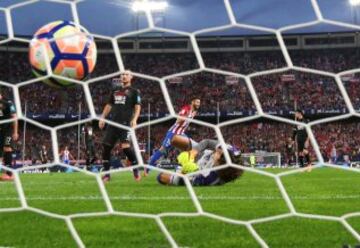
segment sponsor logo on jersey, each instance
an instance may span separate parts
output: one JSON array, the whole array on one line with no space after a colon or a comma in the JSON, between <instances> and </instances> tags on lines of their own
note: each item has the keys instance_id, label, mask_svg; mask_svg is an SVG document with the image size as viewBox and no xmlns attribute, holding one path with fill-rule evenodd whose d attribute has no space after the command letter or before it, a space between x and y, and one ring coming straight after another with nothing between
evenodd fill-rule
<instances>
[{"instance_id":1,"label":"sponsor logo on jersey","mask_svg":"<svg viewBox=\"0 0 360 248\"><path fill-rule=\"evenodd\" d=\"M125 93L118 91L117 90L114 94L114 103L117 104L125 104L126 100L126 91Z\"/></svg>"}]
</instances>

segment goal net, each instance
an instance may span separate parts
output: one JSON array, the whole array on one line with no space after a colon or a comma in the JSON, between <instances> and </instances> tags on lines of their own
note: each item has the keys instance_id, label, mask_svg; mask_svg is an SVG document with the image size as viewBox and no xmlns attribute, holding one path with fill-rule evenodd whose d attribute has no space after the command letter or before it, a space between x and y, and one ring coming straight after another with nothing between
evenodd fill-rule
<instances>
[{"instance_id":1,"label":"goal net","mask_svg":"<svg viewBox=\"0 0 360 248\"><path fill-rule=\"evenodd\" d=\"M1 79L0 85L13 90L18 119L47 132L47 148L51 147L53 159L43 165L12 169L1 165L2 170L10 170L14 173L16 190L21 206L12 208L0 208L0 212L4 213L25 210L64 221L78 247L85 247L84 241L72 223L75 218L112 216L116 215L150 219L154 221L171 247L181 247L163 221L163 217L188 217L201 216L243 227L260 247L270 247L254 226L260 223L269 222L291 217L324 220L340 223L353 238L360 242L360 236L348 223L347 214L340 217L303 213L296 208L282 181L284 176L305 171L300 169L273 174L265 170L257 170L261 167L281 167L284 158L286 141L290 137L294 126L300 127L307 132L315 168L326 166L338 168L324 159L328 143L326 133L320 133L324 130L313 126L348 118L352 115L359 116L341 79L346 69L328 72L329 62L316 59L301 60L302 53L312 54L312 49L317 49L326 40L332 42L328 47L337 47L341 41L357 41L359 37L310 37L307 43L302 37L295 38L291 31L320 24L333 24L343 28L360 30L360 26L327 20L323 16L316 0L309 1L316 16L315 21L291 25L279 29L239 23L230 0L219 1L226 13L226 24L214 27L183 31L158 27L157 23L165 23L165 17L146 9L132 20L138 31L127 31L116 36L92 34L96 39L101 40L99 54L103 56L98 62L103 71L84 82L74 81L82 93L73 91L61 108L76 109L71 113L46 113L48 118L71 117L71 122L56 126L49 126L39 121L44 115L35 112L46 107L51 103L34 104L36 108L27 102L27 109L24 114L23 98L32 92L25 87L39 83L39 79L34 78L27 80L18 70L20 81L15 83L9 80ZM132 69L148 99L148 113L142 113L145 121L135 128L108 121L113 126L129 132L129 137L135 149L138 166L109 171L114 174L129 172L134 168L150 168L157 172L165 172L182 178L194 212L144 213L137 211L118 211L114 206L107 188L101 179L102 173L95 173L67 164L60 160L61 143L65 140L77 147L77 161L81 157L80 138L80 126L87 122L103 120L100 116L104 100L109 92L100 81L112 79L128 68ZM189 176L150 167L148 161L155 146L161 147L159 134L165 135L168 125L149 130L147 126L169 121L173 123L180 116L177 112L179 106L189 94L189 89L194 89L193 94L203 92L204 107L198 119L190 120L190 126L198 126L196 133L191 135L195 140L210 138L216 138L223 148L226 163L224 167L231 167L269 178L274 181L287 212L283 214L254 218L252 214L243 219L215 214L206 208L203 199L211 200L194 189ZM67 171L90 176L95 180L106 210L73 214L54 213L31 206L32 201L28 199L20 178L24 174L42 170L62 172L59 166ZM293 119L293 102L301 102L294 98L294 80L298 80L320 97L313 104L312 99L302 99L310 105L306 113L319 113L321 118L306 123ZM30 0L0 8L4 15L8 35L1 36L0 45L13 41L28 44L30 39L14 35L14 19L11 15L16 9L46 1ZM240 147L250 144L255 147L278 145L268 150L277 152L242 153L242 164L234 164L227 149L228 142ZM6 59L12 67L16 68L18 61L14 56L27 57L27 47L16 45L4 47L0 51L12 52ZM77 6L88 1L48 0L53 3L61 3L70 7L71 17L77 25L81 24ZM218 33L222 31L226 34L231 28L245 30L250 39L244 35L220 39ZM67 102L75 102L79 96L83 97L81 106L88 105L88 109L82 109L77 113L77 103L73 106L67 106ZM168 198L149 199L162 204L168 200L184 200L172 197L169 189ZM286 96L276 98L277 105L270 99L283 88ZM232 198L232 204L242 204L250 198ZM34 98L46 94L46 90L40 85ZM316 69L306 67L308 63L321 64ZM344 170L359 173L355 168L339 167ZM164 168L171 167L173 160L164 162ZM43 80L55 75L50 69ZM130 194L117 200L133 199ZM321 143L315 138L315 132L319 133ZM280 82L275 89L270 82ZM335 86L338 90L334 93L329 85ZM263 135L267 140L256 143ZM133 202L150 198L138 197ZM91 202L97 197L89 197L86 201ZM149 24L142 30L144 20ZM243 144L233 142L242 138ZM223 61L223 55L228 56L229 60ZM214 117L216 121L209 121L208 117ZM306 51L301 50L302 46L308 46ZM306 73L316 76L305 76L300 73ZM146 129L141 137L141 127ZM75 187L77 182L67 182ZM291 57L300 58L300 63ZM229 91L221 92L225 86ZM312 105L316 105L319 109L312 109ZM355 77L348 80L359 80ZM267 36L259 37L259 33ZM114 67L114 72L108 69ZM99 95L95 98L93 92ZM331 103L336 107L326 105ZM6 120L0 124L10 122ZM101 146L94 149L101 150Z\"/></svg>"}]
</instances>

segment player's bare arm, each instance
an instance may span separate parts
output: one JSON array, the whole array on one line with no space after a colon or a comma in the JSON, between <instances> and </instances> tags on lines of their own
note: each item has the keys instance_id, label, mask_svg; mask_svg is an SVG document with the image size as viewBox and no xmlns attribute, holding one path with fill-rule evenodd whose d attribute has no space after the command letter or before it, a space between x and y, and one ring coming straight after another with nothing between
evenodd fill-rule
<instances>
[{"instance_id":1,"label":"player's bare arm","mask_svg":"<svg viewBox=\"0 0 360 248\"><path fill-rule=\"evenodd\" d=\"M102 129L103 129L105 125L105 121L104 120L109 114L112 108L113 107L109 104L105 104L107 105L105 106L101 116L102 119L99 122L99 128Z\"/></svg>"},{"instance_id":2,"label":"player's bare arm","mask_svg":"<svg viewBox=\"0 0 360 248\"><path fill-rule=\"evenodd\" d=\"M132 119L130 123L130 127L135 128L136 128L138 119L140 115L141 110L141 106L140 104L136 104L134 108L134 114Z\"/></svg>"}]
</instances>

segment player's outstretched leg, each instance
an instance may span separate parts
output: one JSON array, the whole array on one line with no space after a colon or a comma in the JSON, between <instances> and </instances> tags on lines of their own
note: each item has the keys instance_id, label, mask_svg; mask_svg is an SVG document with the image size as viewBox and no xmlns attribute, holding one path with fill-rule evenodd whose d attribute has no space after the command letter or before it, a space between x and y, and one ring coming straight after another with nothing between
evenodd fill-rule
<instances>
[{"instance_id":1,"label":"player's outstretched leg","mask_svg":"<svg viewBox=\"0 0 360 248\"><path fill-rule=\"evenodd\" d=\"M103 170L105 171L109 171L110 167L110 159L112 147L108 145L104 144L103 147ZM110 174L105 174L102 178L102 179L104 182L108 182L110 179Z\"/></svg>"},{"instance_id":2,"label":"player's outstretched leg","mask_svg":"<svg viewBox=\"0 0 360 248\"><path fill-rule=\"evenodd\" d=\"M157 163L157 161L165 155L165 149L164 147L160 147L151 157L149 163L149 165L156 167ZM147 176L150 170L149 168L145 168L144 171L144 176Z\"/></svg>"}]
</instances>

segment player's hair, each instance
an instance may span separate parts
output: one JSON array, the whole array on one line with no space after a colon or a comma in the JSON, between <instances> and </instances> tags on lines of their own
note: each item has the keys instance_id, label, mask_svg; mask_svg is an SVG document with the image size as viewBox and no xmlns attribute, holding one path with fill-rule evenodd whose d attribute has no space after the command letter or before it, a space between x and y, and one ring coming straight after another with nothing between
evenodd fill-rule
<instances>
[{"instance_id":1,"label":"player's hair","mask_svg":"<svg viewBox=\"0 0 360 248\"><path fill-rule=\"evenodd\" d=\"M201 100L199 96L195 96L191 97L191 102L195 100Z\"/></svg>"},{"instance_id":2,"label":"player's hair","mask_svg":"<svg viewBox=\"0 0 360 248\"><path fill-rule=\"evenodd\" d=\"M228 167L217 171L218 176L219 176L223 183L223 184L234 181L238 178L243 174L243 170L239 168ZM241 155L239 154L236 155L233 150L228 150L232 163L236 164L240 164L241 162ZM226 162L224 154L222 154L219 160L219 165L227 164L226 163Z\"/></svg>"},{"instance_id":3,"label":"player's hair","mask_svg":"<svg viewBox=\"0 0 360 248\"><path fill-rule=\"evenodd\" d=\"M295 113L299 113L303 115L304 117L304 111L300 109L299 109L295 111Z\"/></svg>"},{"instance_id":4,"label":"player's hair","mask_svg":"<svg viewBox=\"0 0 360 248\"><path fill-rule=\"evenodd\" d=\"M219 177L223 183L223 184L234 181L237 179L243 174L243 170L239 168L227 167L228 168L221 169L217 171L217 173Z\"/></svg>"}]
</instances>

